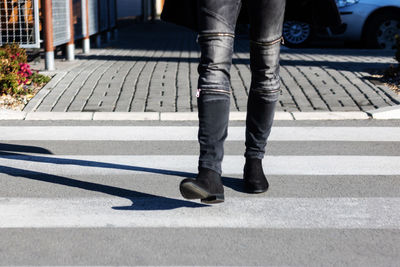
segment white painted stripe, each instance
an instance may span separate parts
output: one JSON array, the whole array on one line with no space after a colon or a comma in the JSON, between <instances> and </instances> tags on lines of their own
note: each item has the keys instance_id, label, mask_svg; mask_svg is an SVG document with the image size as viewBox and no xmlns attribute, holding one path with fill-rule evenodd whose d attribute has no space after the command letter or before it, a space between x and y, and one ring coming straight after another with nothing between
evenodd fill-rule
<instances>
[{"instance_id":1,"label":"white painted stripe","mask_svg":"<svg viewBox=\"0 0 400 267\"><path fill-rule=\"evenodd\" d=\"M197 140L197 134L198 128L190 126L78 126L26 126L20 127L8 126L0 127L0 140L85 140L89 141L102 140L129 141L193 141ZM400 142L400 127L273 127L271 135L269 141L379 141ZM227 141L240 141L244 140L245 127L230 127Z\"/></svg>"},{"instance_id":2,"label":"white painted stripe","mask_svg":"<svg viewBox=\"0 0 400 267\"><path fill-rule=\"evenodd\" d=\"M56 199L34 198L0 198L0 228L40 228L67 227L71 228L88 227L191 227L248 228L305 229L329 228L334 229L400 229L400 198L227 198L224 203L207 207L202 207L196 203L183 200L155 196L148 198L135 198L131 199L119 198L80 198Z\"/></svg>"},{"instance_id":3,"label":"white painted stripe","mask_svg":"<svg viewBox=\"0 0 400 267\"><path fill-rule=\"evenodd\" d=\"M112 156L84 155L86 156L71 155L65 156L42 155L34 156L16 156L0 155L0 172L5 173L19 174L24 173L28 170L43 173L63 176L64 175L128 175L132 173L159 173L164 174L174 172L184 172L197 173L197 166L198 156L167 155L163 156L156 155ZM400 175L400 156L267 156L263 161L266 173L269 175ZM225 174L242 174L244 162L243 156L225 156L222 167Z\"/></svg>"}]
</instances>

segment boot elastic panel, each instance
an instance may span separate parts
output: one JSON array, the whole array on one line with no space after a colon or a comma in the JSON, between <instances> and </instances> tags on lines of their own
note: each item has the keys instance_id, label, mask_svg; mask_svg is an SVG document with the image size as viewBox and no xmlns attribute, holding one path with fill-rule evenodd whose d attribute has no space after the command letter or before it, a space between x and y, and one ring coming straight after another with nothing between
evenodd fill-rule
<instances>
[{"instance_id":1,"label":"boot elastic panel","mask_svg":"<svg viewBox=\"0 0 400 267\"><path fill-rule=\"evenodd\" d=\"M263 171L261 159L246 159L246 163L244 169L244 190L248 193L262 193L267 191L269 186L268 182Z\"/></svg>"}]
</instances>

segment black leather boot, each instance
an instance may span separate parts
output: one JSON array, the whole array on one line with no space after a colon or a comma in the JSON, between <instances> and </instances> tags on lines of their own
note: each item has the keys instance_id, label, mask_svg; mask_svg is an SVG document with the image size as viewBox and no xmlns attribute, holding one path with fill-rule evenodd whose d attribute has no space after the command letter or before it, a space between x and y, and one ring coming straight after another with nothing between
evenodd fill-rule
<instances>
[{"instance_id":1,"label":"black leather boot","mask_svg":"<svg viewBox=\"0 0 400 267\"><path fill-rule=\"evenodd\" d=\"M180 184L180 191L183 197L187 199L201 199L201 202L211 204L219 203L224 201L224 190L220 174L210 169L199 167L199 173L196 179L184 179Z\"/></svg>"},{"instance_id":2,"label":"black leather boot","mask_svg":"<svg viewBox=\"0 0 400 267\"><path fill-rule=\"evenodd\" d=\"M266 192L269 186L268 182L262 168L262 161L261 159L253 158L246 158L246 162L244 168L244 190L248 193L261 193Z\"/></svg>"}]
</instances>

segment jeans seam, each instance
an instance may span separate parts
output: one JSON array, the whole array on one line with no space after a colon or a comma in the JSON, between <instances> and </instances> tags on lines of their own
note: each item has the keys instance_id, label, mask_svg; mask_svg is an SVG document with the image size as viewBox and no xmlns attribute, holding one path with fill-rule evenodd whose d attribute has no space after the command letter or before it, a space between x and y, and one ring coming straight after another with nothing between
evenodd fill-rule
<instances>
[{"instance_id":1,"label":"jeans seam","mask_svg":"<svg viewBox=\"0 0 400 267\"><path fill-rule=\"evenodd\" d=\"M232 30L232 25L230 25L230 23L225 20L224 17L204 7L202 7L201 10L208 14L212 16L220 22L227 26Z\"/></svg>"},{"instance_id":2,"label":"jeans seam","mask_svg":"<svg viewBox=\"0 0 400 267\"><path fill-rule=\"evenodd\" d=\"M282 43L284 40L282 35L281 37L275 40L268 42L260 42L252 40L250 40L251 43L261 46L271 46L278 43Z\"/></svg>"}]
</instances>

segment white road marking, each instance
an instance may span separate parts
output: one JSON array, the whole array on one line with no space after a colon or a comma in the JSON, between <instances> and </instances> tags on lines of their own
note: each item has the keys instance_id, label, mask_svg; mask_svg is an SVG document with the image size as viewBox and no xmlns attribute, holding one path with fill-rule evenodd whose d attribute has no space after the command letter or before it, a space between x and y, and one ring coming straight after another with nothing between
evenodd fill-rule
<instances>
[{"instance_id":1,"label":"white road marking","mask_svg":"<svg viewBox=\"0 0 400 267\"><path fill-rule=\"evenodd\" d=\"M101 140L128 141L193 141L197 140L197 127L183 126L149 126L145 127L133 126L27 126L19 127L5 126L0 128L0 140L6 141L19 140L86 140L90 141ZM400 142L400 127L273 127L271 135L269 141L361 141ZM230 127L227 141L243 141L245 133L244 127Z\"/></svg>"},{"instance_id":2,"label":"white road marking","mask_svg":"<svg viewBox=\"0 0 400 267\"><path fill-rule=\"evenodd\" d=\"M19 156L11 155L0 155L0 172L19 175L28 171L57 175L128 175L132 173L159 173L163 174L177 172L184 172L197 173L197 166L198 156L192 155L187 156L183 155L125 155L121 156L79 155L23 155ZM265 170L268 175L400 175L400 156L345 156L333 155L331 156L269 156L265 157L263 163ZM224 174L242 174L244 162L243 156L225 156L224 161L222 166Z\"/></svg>"},{"instance_id":3,"label":"white road marking","mask_svg":"<svg viewBox=\"0 0 400 267\"><path fill-rule=\"evenodd\" d=\"M114 197L110 198L78 198L58 199L36 198L0 198L0 228L41 228L64 227L69 228L92 227L207 227L234 228L314 229L322 228L339 229L398 229L400 225L400 198L229 198L223 203L207 207L201 207L196 203L183 200L158 197L128 199Z\"/></svg>"}]
</instances>

